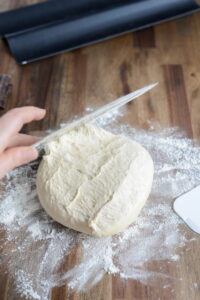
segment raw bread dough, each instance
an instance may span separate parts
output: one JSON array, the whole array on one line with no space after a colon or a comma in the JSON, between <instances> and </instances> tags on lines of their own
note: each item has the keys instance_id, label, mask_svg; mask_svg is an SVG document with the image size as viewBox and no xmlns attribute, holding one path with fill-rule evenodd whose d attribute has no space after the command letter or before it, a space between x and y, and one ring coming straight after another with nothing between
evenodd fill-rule
<instances>
[{"instance_id":1,"label":"raw bread dough","mask_svg":"<svg viewBox=\"0 0 200 300\"><path fill-rule=\"evenodd\" d=\"M58 222L68 227L84 233L99 237L111 235L115 234L127 227L135 220L146 201L151 189L153 177L153 162L148 152L139 144L125 137L114 135L100 128L95 127L91 125L84 125L48 143L45 150L46 154L40 164L37 176L37 190L42 206L50 216Z\"/></svg>"}]
</instances>

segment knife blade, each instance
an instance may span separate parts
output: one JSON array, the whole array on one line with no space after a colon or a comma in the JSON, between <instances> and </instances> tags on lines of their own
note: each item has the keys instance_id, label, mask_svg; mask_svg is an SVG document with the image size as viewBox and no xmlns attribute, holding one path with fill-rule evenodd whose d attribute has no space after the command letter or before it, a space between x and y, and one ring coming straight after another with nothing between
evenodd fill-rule
<instances>
[{"instance_id":1,"label":"knife blade","mask_svg":"<svg viewBox=\"0 0 200 300\"><path fill-rule=\"evenodd\" d=\"M36 147L40 152L42 150L45 144L51 140L56 137L58 137L77 127L82 125L93 121L102 116L110 111L121 107L122 106L144 94L153 88L158 85L158 83L154 83L149 85L130 93L115 100L107 104L93 112L83 117L78 120L72 122L48 135L32 146Z\"/></svg>"}]
</instances>

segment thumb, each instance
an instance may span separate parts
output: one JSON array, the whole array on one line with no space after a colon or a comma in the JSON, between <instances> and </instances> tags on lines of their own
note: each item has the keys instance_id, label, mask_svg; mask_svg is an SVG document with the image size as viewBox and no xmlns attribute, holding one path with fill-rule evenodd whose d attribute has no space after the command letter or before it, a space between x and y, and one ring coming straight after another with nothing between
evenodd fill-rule
<instances>
[{"instance_id":1,"label":"thumb","mask_svg":"<svg viewBox=\"0 0 200 300\"><path fill-rule=\"evenodd\" d=\"M15 168L22 165L34 160L37 159L38 155L38 154L37 150L33 147L14 147L6 150L0 155L0 178L2 178L6 173Z\"/></svg>"}]
</instances>

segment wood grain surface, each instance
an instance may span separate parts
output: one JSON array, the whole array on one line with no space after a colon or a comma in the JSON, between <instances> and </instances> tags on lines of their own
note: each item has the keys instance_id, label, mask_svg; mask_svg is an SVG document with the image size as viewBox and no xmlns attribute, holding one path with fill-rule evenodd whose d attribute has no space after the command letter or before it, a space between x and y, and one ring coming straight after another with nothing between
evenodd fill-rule
<instances>
[{"instance_id":1,"label":"wood grain surface","mask_svg":"<svg viewBox=\"0 0 200 300\"><path fill-rule=\"evenodd\" d=\"M98 107L122 95L148 84L159 81L160 85L149 93L141 97L141 101L136 101L126 106L123 121L141 128L146 128L150 120L162 127L179 126L187 132L188 136L200 140L200 12L174 21L167 22L148 29L125 35L77 50L23 66L17 65L11 56L6 45L0 40L0 73L11 74L14 87L12 93L7 102L6 109L1 110L1 115L11 108L26 105L34 105L47 108L47 117L43 121L30 124L25 127L23 131L38 133L49 128L53 128L77 115L83 113L86 107ZM187 251L180 253L181 259L177 262L155 262L164 268L166 274L183 279L173 283L173 292L163 288L163 285L149 286L133 280L123 281L117 276L106 275L103 280L88 292L70 293L66 287L54 288L52 292L52 300L165 300L200 300L200 240L194 244L191 240ZM25 300L14 293L12 278L12 274L3 275L1 273L0 300ZM30 0L1 0L0 5L0 11L40 1ZM197 283L197 288L189 288L189 283L193 283Z\"/></svg>"}]
</instances>

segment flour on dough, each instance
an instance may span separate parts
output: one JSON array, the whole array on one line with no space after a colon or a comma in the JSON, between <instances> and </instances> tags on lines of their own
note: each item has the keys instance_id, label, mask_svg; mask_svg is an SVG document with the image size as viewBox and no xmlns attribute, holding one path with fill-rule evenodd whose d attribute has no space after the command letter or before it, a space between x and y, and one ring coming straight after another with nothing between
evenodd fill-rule
<instances>
[{"instance_id":1,"label":"flour on dough","mask_svg":"<svg viewBox=\"0 0 200 300\"><path fill-rule=\"evenodd\" d=\"M68 227L84 233L99 237L113 235L124 229L128 226L135 220L146 201L151 189L153 177L153 162L148 152L139 144L125 137L114 135L100 128L90 125L85 125L75 129L56 139L48 143L45 150L45 155L39 167L37 175L37 190L42 206L50 216L58 222Z\"/></svg>"}]
</instances>

